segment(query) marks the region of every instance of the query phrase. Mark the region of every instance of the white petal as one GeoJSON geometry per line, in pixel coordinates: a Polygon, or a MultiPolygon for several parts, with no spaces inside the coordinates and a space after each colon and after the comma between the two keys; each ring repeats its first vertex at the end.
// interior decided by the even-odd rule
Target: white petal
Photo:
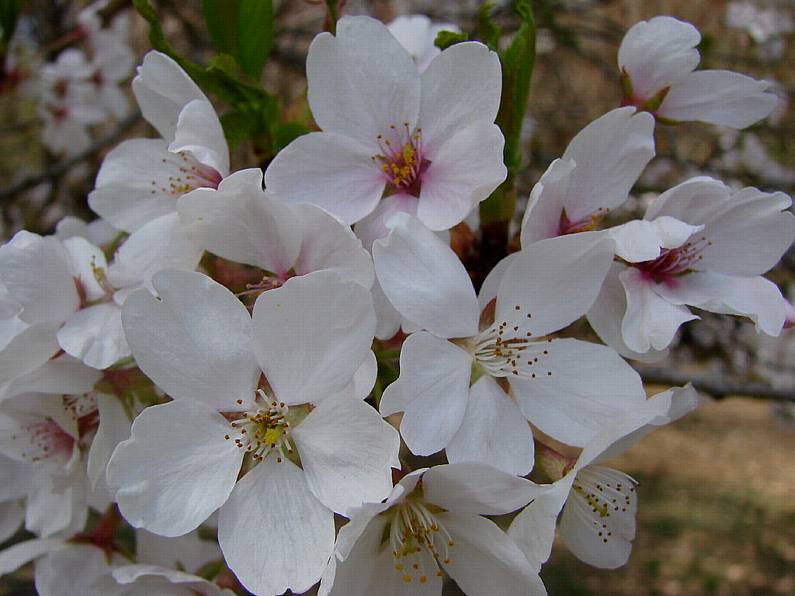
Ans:
{"type": "Polygon", "coordinates": [[[464,462],[482,462],[510,474],[524,476],[530,472],[534,463],[534,447],[531,429],[515,402],[503,390],[492,377],[485,375],[474,384],[470,390],[466,413],[459,429],[446,448],[447,459],[451,463],[464,462]]]}
{"type": "Polygon", "coordinates": [[[128,237],[116,253],[112,264],[107,271],[108,280],[115,288],[124,288],[114,295],[114,300],[120,304],[126,300],[126,296],[132,289],[141,285],[154,292],[151,279],[158,272],[167,269],[176,269],[186,271],[193,271],[198,264],[204,250],[193,236],[193,231],[181,222],[175,211],[145,223],[128,237]]]}
{"type": "Polygon", "coordinates": [[[497,263],[484,280],[479,291],[478,296],[479,308],[481,312],[489,305],[489,303],[496,299],[500,284],[506,272],[514,260],[521,254],[519,252],[510,254],[497,263]]]}
{"type": "Polygon", "coordinates": [[[540,495],[515,517],[508,530],[508,534],[525,555],[534,571],[538,572],[549,559],[556,534],[556,524],[558,516],[568,497],[575,474],[571,473],[553,484],[549,491],[540,495]]]}
{"type": "Polygon", "coordinates": [[[471,281],[463,265],[453,251],[417,220],[404,214],[397,214],[390,221],[392,230],[387,238],[376,241],[373,246],[376,275],[386,296],[401,314],[424,329],[444,338],[472,336],[476,334],[479,317],[477,298],[471,281]]]}
{"type": "Polygon", "coordinates": [[[466,594],[488,594],[492,596],[513,596],[517,594],[546,596],[546,591],[540,578],[532,569],[528,561],[513,541],[491,521],[476,515],[447,512],[438,515],[438,520],[449,532],[454,544],[449,551],[449,563],[442,563],[445,569],[466,594]]]}
{"type": "Polygon", "coordinates": [[[565,151],[562,160],[576,163],[563,202],[569,220],[576,221],[590,216],[600,210],[613,210],[624,202],[642,171],[655,154],[654,141],[654,118],[646,112],[636,113],[633,106],[615,109],[592,122],[576,135],[565,151]]]}
{"type": "Polygon", "coordinates": [[[651,221],[643,220],[633,220],[621,225],[610,228],[605,232],[616,242],[615,254],[628,262],[640,262],[654,260],[659,256],[662,248],[675,248],[681,246],[694,234],[702,230],[704,226],[693,226],[668,216],[661,216],[651,221]]]}
{"type": "Polygon", "coordinates": [[[300,222],[290,207],[266,196],[262,188],[262,172],[258,169],[238,171],[222,181],[217,190],[199,189],[181,197],[178,203],[180,219],[191,224],[196,224],[204,248],[225,259],[258,267],[280,276],[285,276],[294,265],[300,249],[302,238],[300,222]]]}
{"type": "Polygon", "coordinates": [[[375,316],[369,290],[356,282],[344,279],[332,271],[318,271],[304,276],[291,278],[281,287],[261,294],[255,304],[253,315],[254,337],[254,349],[258,361],[278,399],[288,404],[297,404],[317,401],[344,388],[352,379],[355,372],[368,356],[375,330],[375,316]]]}
{"type": "Polygon", "coordinates": [[[368,288],[372,286],[374,275],[372,259],[350,228],[320,208],[309,204],[303,204],[294,206],[294,211],[298,216],[302,233],[300,252],[294,265],[296,274],[301,275],[320,270],[335,270],[341,277],[353,280],[368,288]]]}
{"type": "Polygon", "coordinates": [[[81,310],[71,316],[57,334],[59,344],[66,353],[81,360],[87,365],[97,369],[105,369],[121,359],[131,355],[122,326],[121,307],[114,303],[102,303],[81,310]]]}
{"type": "Polygon", "coordinates": [[[383,395],[380,405],[381,414],[386,416],[404,410],[400,433],[410,450],[417,455],[429,455],[443,449],[450,441],[459,428],[465,414],[468,396],[472,356],[452,343],[437,338],[428,333],[420,331],[413,334],[403,343],[400,359],[400,377],[388,386],[383,395]]]}
{"type": "Polygon", "coordinates": [[[481,463],[453,463],[431,467],[423,476],[423,494],[427,501],[452,512],[463,514],[501,515],[514,511],[545,492],[546,488],[524,479],[499,470],[492,466],[481,463]]]}
{"type": "Polygon", "coordinates": [[[154,565],[127,565],[113,569],[113,577],[119,584],[135,584],[132,589],[136,591],[130,596],[138,596],[138,590],[141,596],[152,594],[154,590],[159,590],[164,594],[182,595],[183,593],[200,596],[223,596],[232,593],[227,589],[221,588],[216,584],[188,573],[154,565]]]}
{"type": "Polygon", "coordinates": [[[84,301],[93,301],[104,297],[105,291],[98,281],[96,270],[103,271],[107,270],[107,264],[105,256],[101,249],[83,238],[76,237],[64,240],[63,244],[69,253],[74,277],[78,280],[85,295],[84,301]]]}
{"type": "Polygon", "coordinates": [[[631,542],[635,536],[635,515],[637,508],[637,496],[632,479],[625,474],[612,469],[593,466],[579,472],[574,487],[580,486],[592,496],[590,502],[577,490],[573,491],[563,510],[560,525],[561,538],[574,555],[584,562],[599,568],[612,569],[620,567],[626,563],[631,551],[631,542]]]}
{"type": "Polygon", "coordinates": [[[420,79],[413,61],[409,55],[380,21],[367,17],[344,17],[337,22],[336,37],[326,34],[317,35],[310,46],[307,61],[308,101],[314,118],[321,130],[344,134],[377,148],[376,135],[387,132],[389,124],[400,126],[405,122],[416,125],[420,101],[420,79]],[[367,46],[368,52],[360,51],[367,46]]]}
{"type": "Polygon", "coordinates": [[[604,281],[599,296],[586,315],[589,323],[601,340],[624,357],[645,362],[657,362],[666,357],[668,353],[667,349],[659,351],[651,349],[644,353],[636,352],[628,348],[622,334],[622,324],[627,308],[627,302],[624,287],[619,279],[619,273],[626,268],[618,263],[614,263],[604,281]]]}
{"type": "Polygon", "coordinates": [[[210,102],[202,99],[195,99],[186,104],[180,112],[174,139],[169,145],[169,151],[176,153],[183,151],[188,151],[201,163],[214,169],[223,177],[229,174],[229,152],[222,127],[214,108],[210,102]]]}
{"type": "Polygon", "coordinates": [[[638,99],[649,99],[665,87],[678,81],[689,74],[699,63],[700,57],[696,46],[701,42],[701,35],[693,25],[667,16],[660,16],[637,23],[627,31],[618,52],[618,66],[630,75],[634,94],[638,99]]]}
{"type": "Polygon", "coordinates": [[[739,129],[745,128],[768,116],[776,106],[777,100],[776,95],[768,91],[771,83],[756,80],[735,72],[720,70],[704,70],[690,73],[687,77],[673,85],[656,114],[672,120],[683,121],[696,120],[739,129]]]}
{"type": "MultiPolygon", "coordinates": [[[[20,528],[24,519],[24,507],[22,501],[6,501],[0,503],[0,540],[4,543],[14,535],[20,528]]],[[[2,559],[3,554],[0,554],[0,559],[2,559]]],[[[0,561],[0,568],[3,566],[0,561]]],[[[2,572],[0,569],[0,576],[2,572]]]]}
{"type": "Polygon", "coordinates": [[[99,416],[99,425],[90,445],[87,462],[87,473],[93,487],[104,485],[106,468],[116,446],[130,437],[131,421],[120,399],[114,395],[98,394],[96,398],[99,416]]]}
{"type": "Polygon", "coordinates": [[[695,225],[705,224],[711,219],[714,213],[727,205],[732,190],[721,181],[705,176],[698,176],[690,179],[672,188],[658,196],[648,208],[644,216],[644,220],[653,220],[662,216],[668,216],[695,225]]]}
{"type": "Polygon", "coordinates": [[[372,159],[374,150],[351,138],[331,132],[318,132],[300,136],[278,153],[265,172],[265,185],[269,193],[284,201],[294,203],[311,203],[321,207],[347,224],[353,224],[371,213],[382,196],[386,182],[380,167],[372,159]]]}
{"type": "Polygon", "coordinates": [[[675,304],[687,304],[713,312],[746,316],[756,323],[757,331],[773,336],[779,336],[786,318],[786,303],[778,287],[772,282],[760,276],[752,277],[737,277],[708,272],[695,272],[676,280],[676,285],[672,287],[662,285],[655,287],[655,292],[663,295],[665,299],[675,304]]]}
{"type": "Polygon", "coordinates": [[[69,253],[56,237],[43,237],[23,231],[16,234],[10,242],[0,247],[0,274],[3,284],[12,298],[22,305],[23,310],[19,317],[28,324],[54,322],[61,323],[79,307],[79,297],[74,282],[69,253]]]}
{"type": "Polygon", "coordinates": [[[369,357],[367,357],[357,370],[351,383],[350,391],[355,398],[364,400],[368,397],[374,387],[377,380],[378,370],[378,365],[375,353],[371,351],[369,357]]]}
{"type": "Polygon", "coordinates": [[[179,113],[186,104],[195,99],[208,100],[201,90],[173,59],[157,51],[150,51],[144,58],[143,64],[138,68],[138,74],[133,81],[133,92],[144,116],[158,131],[164,139],[170,142],[175,134],[179,113]]]}
{"type": "Polygon", "coordinates": [[[586,313],[596,299],[613,257],[613,241],[597,233],[581,233],[542,240],[524,248],[505,273],[499,287],[495,314],[497,321],[509,321],[520,327],[523,336],[528,331],[537,337],[562,329],[586,313]]]}
{"type": "Polygon", "coordinates": [[[377,319],[377,323],[375,333],[375,337],[380,340],[387,340],[393,337],[401,328],[401,323],[405,320],[391,303],[385,295],[376,276],[371,291],[372,298],[377,319]]]}
{"type": "Polygon", "coordinates": [[[73,544],[65,548],[47,554],[37,562],[35,569],[35,583],[37,592],[44,596],[70,596],[74,594],[89,596],[125,596],[126,590],[115,582],[111,574],[112,564],[118,562],[120,557],[116,556],[109,562],[101,549],[89,544],[73,544]]]}
{"type": "Polygon", "coordinates": [[[422,130],[423,147],[431,151],[440,146],[460,130],[477,122],[489,124],[494,122],[499,106],[502,86],[500,61],[497,55],[480,42],[464,42],[449,47],[433,60],[421,77],[422,91],[419,126],[422,130]]]}
{"type": "Polygon", "coordinates": [[[685,306],[672,304],[657,294],[653,289],[654,282],[646,279],[641,271],[634,269],[627,269],[619,274],[619,279],[624,287],[627,304],[627,308],[622,323],[622,336],[626,345],[635,352],[645,352],[650,349],[662,350],[668,347],[680,325],[688,321],[700,318],[691,313],[685,306]]]}
{"type": "Polygon", "coordinates": [[[301,470],[288,460],[278,463],[271,457],[267,457],[250,471],[237,485],[228,502],[222,509],[219,516],[218,539],[228,565],[247,589],[260,594],[280,594],[289,588],[301,594],[319,580],[333,550],[334,536],[333,514],[312,495],[301,470]],[[261,535],[264,539],[251,539],[261,535]]]}
{"type": "Polygon", "coordinates": [[[226,502],[234,487],[243,457],[243,451],[237,448],[233,441],[223,439],[231,427],[224,418],[206,405],[186,400],[178,400],[147,408],[133,422],[130,438],[118,445],[108,465],[107,483],[116,490],[116,499],[123,515],[133,527],[143,527],[162,536],[178,536],[193,530],[226,502]]]}
{"type": "Polygon", "coordinates": [[[584,446],[603,426],[629,410],[644,402],[646,398],[639,375],[610,348],[573,339],[553,340],[545,345],[547,354],[540,355],[538,363],[532,368],[536,371],[535,378],[508,378],[520,407],[527,418],[543,432],[569,445],[584,446]]]}
{"type": "Polygon", "coordinates": [[[747,188],[734,195],[727,205],[707,223],[702,234],[711,244],[704,248],[696,268],[729,275],[746,276],[760,275],[775,266],[795,238],[795,218],[792,213],[785,211],[791,204],[790,198],[782,193],[765,193],[752,188],[747,188]]]}
{"type": "Polygon", "coordinates": [[[387,223],[396,213],[404,213],[416,217],[418,201],[416,196],[404,193],[397,193],[383,198],[369,215],[357,222],[354,229],[356,234],[361,240],[363,245],[368,251],[372,251],[372,246],[375,241],[388,235],[390,228],[387,223]]]}
{"type": "Polygon", "coordinates": [[[123,320],[126,336],[138,365],[152,380],[173,397],[199,400],[232,410],[237,399],[251,400],[260,373],[253,358],[251,346],[251,318],[242,303],[225,288],[203,274],[191,272],[167,271],[156,275],[153,282],[161,298],[156,298],[143,289],[129,296],[123,308],[123,320]]]}
{"type": "Polygon", "coordinates": [[[0,353],[0,382],[4,383],[17,377],[32,372],[48,361],[59,349],[56,337],[58,324],[39,324],[28,327],[23,331],[15,336],[0,353]]]}
{"type": "Polygon", "coordinates": [[[101,377],[101,373],[93,368],[86,366],[79,361],[68,356],[63,355],[55,359],[49,359],[43,365],[27,374],[18,376],[10,383],[3,388],[0,399],[24,393],[40,393],[64,395],[81,395],[92,390],[95,384],[101,377]]]}
{"type": "Polygon", "coordinates": [[[564,207],[564,201],[573,172],[577,165],[573,162],[555,159],[533,188],[529,197],[521,225],[521,245],[526,248],[534,242],[560,235],[560,225],[564,207]]]}
{"type": "Polygon", "coordinates": [[[373,407],[350,394],[344,394],[325,400],[291,431],[301,458],[306,480],[310,489],[323,504],[337,513],[346,514],[350,508],[359,506],[365,502],[379,502],[388,496],[392,488],[392,467],[400,468],[398,454],[400,439],[396,430],[383,419],[373,407]]]}
{"type": "MultiPolygon", "coordinates": [[[[179,537],[165,538],[140,529],[135,532],[136,546],[136,561],[143,564],[162,565],[172,568],[180,568],[192,571],[198,570],[206,564],[221,558],[222,553],[216,541],[202,538],[199,530],[179,537]]],[[[217,516],[212,516],[205,527],[212,527],[217,526],[217,516]]]]}
{"type": "Polygon", "coordinates": [[[464,220],[474,207],[487,198],[506,178],[507,170],[503,162],[504,138],[498,126],[487,122],[473,124],[461,129],[427,154],[430,163],[423,173],[417,212],[417,217],[429,228],[436,231],[449,229],[464,220]]]}
{"type": "Polygon", "coordinates": [[[48,539],[33,539],[17,543],[1,551],[0,552],[0,577],[14,571],[23,565],[47,553],[63,548],[67,546],[66,542],[61,538],[52,538],[48,539]]]}

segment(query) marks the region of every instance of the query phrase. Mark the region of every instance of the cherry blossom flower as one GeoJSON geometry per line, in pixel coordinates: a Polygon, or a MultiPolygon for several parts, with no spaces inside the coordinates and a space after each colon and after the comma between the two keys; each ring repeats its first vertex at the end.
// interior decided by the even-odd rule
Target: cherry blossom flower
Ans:
{"type": "Polygon", "coordinates": [[[534,455],[530,421],[544,432],[570,444],[582,446],[596,434],[602,425],[645,398],[639,376],[610,348],[572,339],[556,339],[551,336],[585,314],[595,299],[612,260],[613,241],[593,234],[577,234],[538,242],[511,257],[500,268],[499,282],[487,279],[478,298],[468,275],[455,254],[419,221],[402,213],[391,218],[391,234],[373,245],[376,274],[392,305],[420,328],[403,343],[400,359],[400,377],[385,390],[379,407],[383,415],[404,411],[400,430],[406,444],[417,455],[428,455],[445,448],[450,462],[480,461],[521,476],[532,470],[534,455]]]}
{"type": "Polygon", "coordinates": [[[460,29],[456,24],[446,23],[437,23],[430,20],[427,16],[419,14],[403,15],[397,17],[387,25],[387,30],[392,34],[411,56],[415,62],[420,73],[424,72],[435,57],[442,52],[435,44],[435,40],[439,32],[446,30],[460,33],[460,29]]]}
{"type": "Polygon", "coordinates": [[[776,285],[761,276],[777,263],[795,236],[795,219],[787,210],[791,204],[790,198],[782,193],[766,193],[750,187],[734,192],[718,180],[698,176],[661,194],[648,208],[643,220],[630,222],[610,231],[616,243],[616,254],[624,261],[613,265],[599,297],[587,317],[601,338],[611,344],[622,343],[635,352],[665,349],[682,323],[698,318],[688,309],[689,305],[708,311],[750,317],[759,331],[777,337],[787,316],[785,301],[776,285]]]}
{"type": "Polygon", "coordinates": [[[625,202],[631,189],[645,167],[654,156],[654,119],[647,113],[636,113],[632,106],[613,110],[590,123],[574,137],[561,158],[555,160],[532,189],[521,225],[521,241],[523,248],[540,239],[595,229],[599,219],[625,202]]]}
{"type": "MultiPolygon", "coordinates": [[[[458,43],[437,56],[421,75],[411,57],[382,23],[367,17],[344,17],[337,23],[337,35],[319,34],[311,44],[307,61],[308,99],[315,120],[322,131],[299,137],[279,153],[270,164],[264,177],[267,190],[285,201],[317,204],[350,225],[364,220],[361,226],[378,229],[377,220],[390,210],[413,213],[432,230],[445,230],[460,222],[505,179],[506,169],[502,162],[504,138],[494,122],[499,105],[501,76],[498,56],[479,42],[458,43]]],[[[366,245],[373,241],[359,233],[366,245]]]]}
{"type": "Polygon", "coordinates": [[[255,293],[281,285],[291,277],[321,270],[336,271],[340,276],[358,282],[369,289],[374,279],[371,257],[350,229],[320,208],[310,204],[293,205],[284,203],[266,195],[262,188],[262,172],[258,169],[248,169],[234,173],[222,181],[217,189],[201,188],[181,197],[177,203],[181,220],[191,226],[192,234],[208,251],[230,261],[247,264],[263,270],[263,280],[252,285],[251,292],[255,293]]]}
{"type": "Polygon", "coordinates": [[[350,522],[340,530],[333,559],[321,582],[319,594],[359,596],[373,593],[441,595],[443,578],[447,573],[466,594],[512,595],[516,594],[545,595],[546,591],[541,580],[514,543],[491,521],[481,516],[510,513],[542,493],[532,482],[503,473],[484,464],[450,464],[415,471],[403,477],[383,503],[367,503],[353,512],[350,522]]]}
{"type": "Polygon", "coordinates": [[[118,445],[106,472],[122,513],[131,524],[168,537],[188,533],[219,508],[218,537],[227,562],[248,590],[275,595],[289,588],[301,593],[318,580],[331,553],[334,537],[333,512],[344,513],[351,507],[385,498],[391,487],[390,466],[397,466],[398,435],[356,392],[371,390],[351,383],[358,368],[373,366],[369,351],[375,322],[368,289],[327,270],[288,279],[283,286],[259,295],[251,315],[233,293],[200,273],[171,271],[158,273],[152,281],[160,299],[140,290],[126,301],[122,320],[138,366],[176,401],[148,408],[134,421],[131,438],[118,445]],[[268,539],[252,541],[252,532],[265,532],[268,539]],[[258,389],[263,371],[267,385],[258,389]]]}
{"type": "Polygon", "coordinates": [[[697,395],[690,385],[656,395],[603,428],[585,447],[577,458],[570,458],[543,444],[538,448],[539,466],[554,482],[548,491],[540,495],[514,519],[508,533],[524,552],[535,571],[539,570],[549,557],[555,535],[555,523],[561,511],[560,534],[565,545],[581,560],[596,567],[613,569],[624,565],[629,558],[635,533],[635,516],[637,508],[636,481],[624,473],[602,465],[604,461],[620,455],[653,429],[677,420],[697,406],[697,395]]]}
{"type": "Polygon", "coordinates": [[[105,157],[97,177],[95,190],[89,195],[89,206],[119,230],[133,232],[149,221],[176,211],[176,199],[193,189],[203,187],[215,188],[229,172],[228,148],[220,122],[211,103],[185,72],[169,56],[151,50],[146,56],[133,83],[133,90],[143,115],[161,135],[161,139],[133,139],[122,142],[105,157]]]}
{"type": "Polygon", "coordinates": [[[618,65],[621,70],[625,88],[625,102],[651,112],[662,121],[685,121],[696,120],[740,129],[745,128],[766,117],[776,106],[776,95],[767,91],[770,83],[755,80],[742,74],[724,70],[695,70],[701,58],[696,46],[701,42],[701,35],[693,25],[667,16],[658,16],[649,20],[637,23],[627,31],[618,52],[618,65]]]}

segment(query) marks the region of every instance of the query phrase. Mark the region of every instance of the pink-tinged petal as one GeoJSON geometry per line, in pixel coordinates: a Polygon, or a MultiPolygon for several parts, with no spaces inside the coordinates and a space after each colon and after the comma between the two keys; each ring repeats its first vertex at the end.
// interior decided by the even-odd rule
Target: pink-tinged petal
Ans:
{"type": "Polygon", "coordinates": [[[262,172],[258,169],[249,169],[236,172],[222,181],[217,190],[199,189],[181,197],[178,203],[179,216],[182,221],[194,227],[203,247],[214,254],[228,260],[261,268],[278,276],[285,276],[294,265],[299,253],[303,236],[299,219],[289,206],[266,195],[262,188],[262,172]]]}
{"type": "Polygon", "coordinates": [[[430,455],[446,447],[459,428],[465,414],[468,396],[472,356],[448,341],[440,339],[426,332],[421,331],[413,334],[403,343],[400,360],[400,377],[385,389],[380,405],[381,414],[386,416],[400,411],[404,412],[401,428],[402,437],[412,452],[418,455],[430,455]]]}
{"type": "Polygon", "coordinates": [[[744,316],[749,317],[755,324],[758,331],[773,336],[779,336],[786,319],[786,303],[778,287],[772,282],[761,276],[751,277],[738,277],[709,272],[695,272],[684,276],[675,280],[675,285],[659,285],[654,288],[655,292],[674,304],[686,304],[712,312],[744,316]]]}
{"type": "Polygon", "coordinates": [[[174,139],[169,145],[168,150],[175,153],[189,151],[200,163],[212,168],[223,177],[229,175],[229,151],[222,127],[214,108],[210,102],[202,99],[196,99],[185,105],[180,112],[174,139]]]}
{"type": "Polygon", "coordinates": [[[372,259],[368,251],[363,248],[361,241],[350,228],[322,209],[311,204],[303,204],[294,206],[294,212],[298,217],[302,234],[302,241],[299,254],[294,264],[295,274],[302,275],[320,270],[329,270],[337,272],[341,277],[353,280],[368,288],[372,286],[374,275],[372,259]]]}
{"type": "Polygon", "coordinates": [[[586,315],[590,325],[602,341],[626,358],[651,363],[658,362],[668,355],[668,349],[659,351],[651,349],[647,352],[642,353],[631,350],[624,341],[622,333],[622,324],[627,308],[627,302],[624,287],[619,279],[619,273],[623,271],[626,267],[614,262],[604,282],[599,296],[586,315]]]}
{"type": "Polygon", "coordinates": [[[392,468],[401,468],[398,456],[400,438],[396,430],[381,418],[376,410],[351,394],[344,393],[325,400],[294,428],[291,433],[299,453],[307,482],[311,491],[326,506],[339,514],[347,514],[350,509],[371,502],[379,502],[388,496],[392,488],[392,468]]]}
{"type": "Polygon", "coordinates": [[[672,120],[683,121],[695,120],[740,129],[745,128],[768,116],[776,106],[777,100],[776,95],[768,91],[771,83],[756,80],[735,72],[720,70],[704,70],[694,72],[672,86],[656,114],[672,120]]]}
{"type": "Polygon", "coordinates": [[[432,151],[441,146],[459,131],[476,123],[492,124],[499,108],[502,85],[500,63],[497,54],[479,42],[464,42],[449,47],[432,61],[421,77],[422,91],[419,126],[422,131],[422,145],[432,151]]]}
{"type": "Polygon", "coordinates": [[[699,318],[691,313],[685,306],[672,304],[657,294],[653,289],[654,282],[646,278],[644,273],[635,269],[627,269],[619,274],[619,279],[624,287],[627,305],[621,328],[623,340],[629,349],[636,352],[645,352],[650,349],[662,350],[668,347],[681,324],[699,318]]]}
{"type": "Polygon", "coordinates": [[[71,316],[57,334],[59,344],[66,353],[82,361],[87,365],[100,370],[105,369],[122,359],[130,355],[130,349],[127,343],[122,325],[121,307],[112,302],[97,304],[81,310],[71,316]]]}
{"type": "Polygon", "coordinates": [[[586,313],[597,297],[612,262],[614,245],[612,241],[596,231],[552,238],[537,242],[522,250],[505,273],[497,293],[496,320],[510,322],[522,337],[538,337],[562,329],[586,313]]]}
{"type": "Polygon", "coordinates": [[[127,339],[139,368],[172,397],[204,402],[222,410],[237,410],[236,399],[251,402],[260,372],[254,360],[251,345],[251,319],[244,305],[227,289],[202,273],[173,271],[160,272],[153,280],[159,299],[144,290],[139,290],[128,298],[123,307],[122,319],[127,339]]]}
{"type": "Polygon", "coordinates": [[[564,209],[564,204],[572,174],[576,167],[574,162],[556,159],[550,165],[539,181],[532,189],[521,225],[521,245],[526,248],[534,242],[548,238],[556,237],[561,234],[561,219],[564,209]]]}
{"type": "Polygon", "coordinates": [[[265,184],[268,192],[281,200],[291,203],[310,203],[319,206],[348,224],[352,224],[362,219],[373,211],[381,198],[386,182],[378,163],[373,160],[374,150],[358,141],[340,134],[327,132],[318,132],[304,135],[296,139],[276,155],[265,173],[265,184]]]}
{"type": "Polygon", "coordinates": [[[375,316],[369,290],[356,282],[340,277],[335,271],[317,271],[306,275],[289,279],[282,287],[263,293],[256,301],[253,313],[254,349],[258,361],[277,399],[288,404],[316,402],[343,389],[352,379],[354,374],[369,354],[375,328],[375,316]]]}
{"type": "Polygon", "coordinates": [[[509,473],[503,472],[492,466],[481,463],[453,463],[431,467],[423,476],[423,494],[427,501],[452,512],[463,514],[502,515],[514,511],[545,492],[547,488],[509,473]]]}
{"type": "Polygon", "coordinates": [[[631,542],[635,536],[635,516],[637,508],[637,493],[633,479],[621,472],[608,468],[590,466],[578,472],[571,495],[564,506],[560,524],[561,539],[577,558],[590,565],[605,569],[613,569],[623,566],[628,560],[632,547],[631,542]]]}
{"type": "Polygon", "coordinates": [[[487,198],[506,178],[507,170],[503,162],[504,138],[498,126],[488,122],[479,122],[461,129],[454,135],[447,138],[436,148],[422,155],[431,161],[421,176],[421,185],[417,216],[427,227],[436,231],[449,229],[464,220],[474,207],[487,198]]]}
{"type": "Polygon", "coordinates": [[[440,514],[438,520],[450,534],[454,546],[449,548],[448,562],[443,562],[443,568],[466,594],[488,594],[492,596],[513,596],[517,594],[524,594],[530,596],[546,596],[546,591],[542,581],[518,547],[494,522],[479,516],[448,511],[440,514]]]}
{"type": "Polygon", "coordinates": [[[569,220],[576,221],[596,214],[599,210],[608,211],[613,210],[625,202],[631,189],[645,167],[655,155],[654,132],[654,118],[646,112],[637,113],[633,107],[616,108],[592,122],[577,134],[566,149],[562,160],[576,163],[563,202],[569,220]]]}
{"type": "Polygon", "coordinates": [[[109,462],[107,472],[107,482],[114,491],[121,512],[134,528],[141,527],[164,536],[180,536],[196,528],[226,502],[235,485],[244,453],[230,440],[224,440],[231,427],[224,417],[208,406],[187,400],[176,400],[166,404],[149,407],[138,416],[132,426],[130,438],[119,444],[109,462]]]}
{"type": "Polygon", "coordinates": [[[531,368],[534,372],[530,378],[510,376],[509,381],[516,400],[527,419],[543,432],[569,445],[582,447],[588,443],[604,426],[645,401],[646,397],[640,377],[615,351],[608,347],[572,339],[561,339],[545,343],[545,348],[531,368]]]}
{"type": "Polygon", "coordinates": [[[492,377],[485,375],[472,386],[469,396],[466,413],[459,429],[446,448],[447,459],[451,463],[468,462],[482,462],[510,474],[524,476],[530,472],[534,463],[534,448],[531,428],[516,403],[503,390],[492,377]]]}
{"type": "Polygon", "coordinates": [[[377,241],[373,246],[375,269],[380,285],[388,299],[402,315],[422,328],[444,338],[473,336],[477,333],[479,316],[477,298],[471,281],[463,265],[453,251],[432,232],[416,219],[404,214],[397,214],[390,219],[391,233],[385,238],[377,241]]]}
{"type": "Polygon", "coordinates": [[[145,56],[132,85],[134,94],[144,116],[158,131],[166,141],[171,142],[176,131],[179,115],[183,107],[191,101],[197,99],[207,101],[206,96],[174,60],[162,53],[150,50],[145,56]]]}
{"type": "Polygon", "coordinates": [[[625,35],[618,52],[618,66],[630,76],[635,97],[642,100],[648,100],[664,88],[677,82],[693,71],[700,61],[700,56],[696,46],[701,42],[701,35],[693,25],[667,16],[658,16],[646,21],[642,21],[632,26],[625,35]]]}
{"type": "Polygon", "coordinates": [[[303,593],[319,580],[333,551],[334,541],[334,524],[333,513],[319,502],[310,491],[301,469],[287,459],[277,464],[274,457],[267,457],[241,479],[219,515],[218,540],[227,563],[246,589],[258,594],[280,594],[289,589],[297,593],[303,593]],[[267,536],[267,539],[256,539],[257,535],[267,536]]]}
{"type": "Polygon", "coordinates": [[[325,33],[316,36],[310,46],[307,61],[308,99],[314,119],[322,130],[346,135],[366,144],[372,153],[378,149],[376,135],[387,133],[389,124],[400,126],[407,121],[412,127],[416,124],[420,101],[420,77],[411,57],[381,22],[371,18],[361,17],[344,17],[337,22],[336,37],[325,33]],[[360,51],[367,46],[368,52],[360,51]]]}

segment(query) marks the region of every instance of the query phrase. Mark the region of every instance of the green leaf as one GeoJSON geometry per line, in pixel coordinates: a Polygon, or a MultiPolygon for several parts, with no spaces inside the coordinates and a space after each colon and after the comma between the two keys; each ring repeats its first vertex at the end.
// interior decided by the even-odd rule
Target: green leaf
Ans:
{"type": "Polygon", "coordinates": [[[7,44],[11,39],[15,30],[18,16],[24,0],[0,0],[0,38],[4,44],[7,44]]]}
{"type": "Polygon", "coordinates": [[[244,72],[256,79],[260,77],[263,68],[272,47],[274,34],[274,14],[271,0],[239,0],[238,31],[238,61],[244,72]]]}
{"type": "Polygon", "coordinates": [[[306,126],[298,122],[288,122],[278,126],[274,138],[274,151],[277,152],[286,146],[296,138],[310,132],[306,126]]]}
{"type": "Polygon", "coordinates": [[[477,38],[491,49],[495,51],[499,51],[499,44],[501,33],[501,29],[491,18],[491,14],[494,8],[493,2],[484,2],[477,11],[476,18],[476,24],[477,38]]]}
{"type": "Polygon", "coordinates": [[[219,117],[227,140],[232,148],[236,146],[241,142],[248,140],[253,135],[255,120],[251,118],[250,114],[239,111],[234,111],[223,114],[219,117]]]}
{"type": "Polygon", "coordinates": [[[234,56],[238,56],[238,28],[239,0],[202,0],[202,9],[205,23],[214,48],[220,53],[234,56]]]}
{"type": "Polygon", "coordinates": [[[440,49],[444,50],[453,45],[463,42],[468,41],[469,37],[467,33],[444,30],[439,31],[434,41],[434,45],[440,49]]]}

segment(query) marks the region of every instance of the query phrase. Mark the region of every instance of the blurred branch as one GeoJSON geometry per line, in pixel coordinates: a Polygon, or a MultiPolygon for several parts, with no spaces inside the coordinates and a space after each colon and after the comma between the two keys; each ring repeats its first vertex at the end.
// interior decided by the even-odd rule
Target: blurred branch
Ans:
{"type": "Polygon", "coordinates": [[[642,379],[646,383],[670,386],[680,386],[690,383],[699,391],[710,395],[716,399],[721,399],[731,396],[740,396],[756,399],[795,402],[795,387],[789,388],[775,388],[761,382],[750,382],[744,383],[721,378],[713,378],[701,376],[696,376],[681,372],[664,368],[643,368],[637,369],[642,379]]]}
{"type": "Polygon", "coordinates": [[[38,174],[25,178],[5,189],[0,190],[0,205],[11,203],[16,196],[47,182],[55,181],[64,176],[70,169],[91,157],[96,153],[107,146],[116,143],[134,125],[140,120],[141,114],[136,112],[121,120],[113,131],[107,135],[98,139],[83,151],[69,158],[57,163],[38,174]]]}

